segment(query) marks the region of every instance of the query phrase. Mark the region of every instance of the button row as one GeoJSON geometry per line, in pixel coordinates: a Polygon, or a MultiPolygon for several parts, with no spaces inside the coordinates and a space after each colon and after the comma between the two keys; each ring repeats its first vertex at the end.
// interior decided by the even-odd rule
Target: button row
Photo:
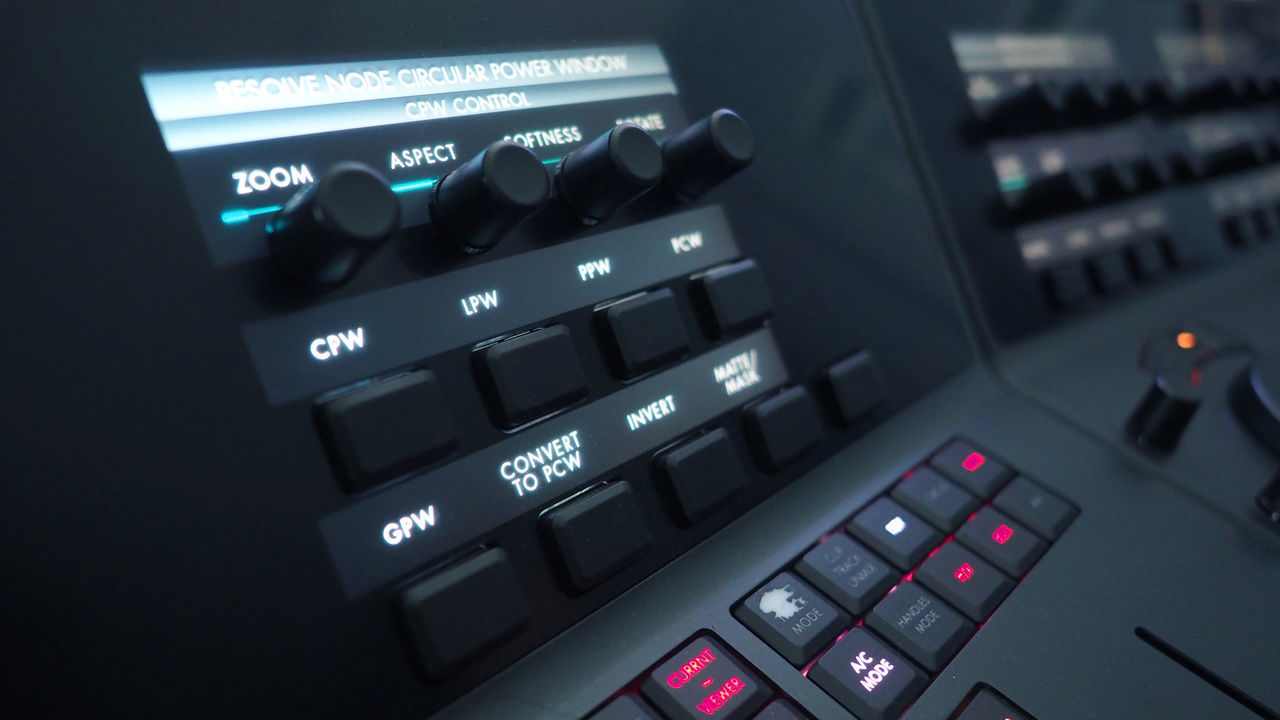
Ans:
{"type": "Polygon", "coordinates": [[[1137,283],[1152,281],[1166,272],[1182,265],[1186,260],[1177,244],[1167,236],[1147,237],[1126,247],[1104,251],[1081,261],[1069,262],[1049,268],[1040,275],[1046,297],[1054,308],[1069,309],[1082,305],[1094,296],[1109,296],[1122,291],[1137,283]]]}
{"type": "MultiPolygon", "coordinates": [[[[523,630],[528,617],[514,567],[503,550],[490,548],[410,586],[401,596],[401,609],[427,676],[442,678],[523,630]],[[444,602],[465,604],[471,614],[468,633],[457,632],[456,615],[441,611],[444,602]],[[500,622],[496,617],[504,606],[510,611],[500,622]]],[[[653,536],[630,481],[612,479],[544,511],[540,524],[551,558],[570,594],[581,594],[628,568],[651,550],[653,536]]],[[[653,465],[659,486],[669,495],[676,523],[688,528],[729,504],[746,486],[747,475],[731,437],[724,428],[715,428],[657,452],[653,465]]],[[[815,403],[805,389],[795,386],[744,408],[741,415],[749,437],[756,437],[764,449],[760,464],[774,470],[794,461],[823,437],[815,403]]],[[[815,653],[832,638],[831,632],[847,625],[851,616],[836,607],[806,600],[818,596],[799,578],[788,575],[779,582],[786,588],[758,604],[805,608],[801,622],[813,640],[790,657],[795,662],[815,653]]],[[[847,579],[831,564],[838,560],[847,568],[858,567],[864,550],[846,538],[847,547],[836,541],[826,548],[824,564],[814,560],[821,572],[802,566],[799,572],[815,576],[824,589],[836,588],[847,579]]],[[[860,568],[851,580],[853,590],[875,584],[879,596],[898,577],[875,558],[870,574],[860,568]]],[[[854,367],[875,369],[864,352],[854,367]]],[[[629,701],[619,700],[618,712],[629,712],[629,701]]],[[[857,599],[848,602],[862,610],[857,599]]]]}
{"type": "Polygon", "coordinates": [[[793,565],[761,585],[731,610],[736,618],[797,668],[806,666],[809,677],[859,718],[895,718],[924,690],[930,678],[955,655],[1077,514],[1075,508],[984,452],[959,439],[947,445],[897,483],[891,491],[858,511],[846,526],[803,554],[793,565]]]}
{"type": "MultiPolygon", "coordinates": [[[[456,424],[433,373],[419,369],[319,402],[316,413],[319,427],[344,486],[351,492],[360,492],[449,458],[460,446],[456,424]]],[[[483,347],[476,352],[478,379],[491,401],[497,423],[508,429],[526,425],[560,411],[589,396],[589,386],[576,343],[565,325],[548,325],[483,347]]],[[[628,379],[674,363],[687,355],[691,344],[675,296],[664,288],[632,296],[596,310],[598,328],[619,375],[628,379]]],[[[772,307],[760,268],[749,258],[707,272],[695,278],[703,310],[718,337],[727,337],[757,327],[771,315],[772,307]]],[[[783,465],[797,452],[796,437],[782,438],[771,428],[764,433],[776,448],[769,455],[783,465]]],[[[760,424],[770,425],[769,412],[764,413],[760,424]]]]}

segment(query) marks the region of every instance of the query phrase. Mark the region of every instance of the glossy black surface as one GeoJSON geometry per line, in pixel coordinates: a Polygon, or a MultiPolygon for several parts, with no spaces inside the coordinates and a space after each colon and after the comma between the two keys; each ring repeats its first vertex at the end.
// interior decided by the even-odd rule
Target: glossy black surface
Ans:
{"type": "MultiPolygon", "coordinates": [[[[1280,252],[1251,213],[1229,213],[1248,233],[1227,244],[1198,173],[1217,163],[1223,184],[1270,170],[1236,171],[1239,152],[1171,159],[1172,185],[1157,168],[1137,171],[1139,199],[1160,197],[1186,245],[1155,242],[1119,256],[1133,283],[1112,287],[1108,267],[1077,266],[1082,305],[1056,310],[1019,253],[1014,229],[1025,220],[992,207],[1000,188],[972,124],[948,32],[1109,32],[1126,63],[1151,69],[1155,33],[1244,32],[1269,49],[1280,39],[1280,10],[1258,3],[860,0],[802,3],[426,2],[305,3],[6,5],[0,12],[5,91],[0,295],[9,318],[0,377],[1,628],[10,657],[0,706],[19,716],[582,718],[629,692],[693,638],[709,637],[752,678],[751,709],[783,697],[815,719],[852,718],[831,694],[735,618],[732,608],[784,568],[833,543],[848,520],[958,437],[1019,474],[978,488],[1002,511],[1053,542],[950,661],[952,637],[934,654],[941,669],[927,687],[913,675],[904,719],[945,718],[981,685],[1042,720],[1123,717],[1254,718],[1280,712],[1276,629],[1266,622],[1267,599],[1280,596],[1280,537],[1255,502],[1278,463],[1232,416],[1226,391],[1246,360],[1243,351],[1204,366],[1202,406],[1173,452],[1155,457],[1127,440],[1122,424],[1152,378],[1137,362],[1149,337],[1204,327],[1258,353],[1278,353],[1280,252]],[[321,295],[286,283],[269,257],[233,262],[211,249],[143,93],[139,73],[650,43],[662,49],[679,93],[664,102],[665,139],[723,107],[741,113],[755,138],[752,163],[686,204],[661,186],[622,206],[596,228],[554,201],[510,229],[489,252],[467,256],[433,227],[400,229],[346,284],[321,295]],[[553,427],[605,428],[617,408],[676,376],[692,386],[727,352],[760,349],[767,391],[674,416],[682,430],[519,507],[473,502],[447,553],[375,558],[350,529],[411,511],[400,500],[439,479],[463,497],[487,498],[473,465],[553,427]],[[457,455],[358,494],[343,486],[315,423],[314,404],[360,381],[420,367],[433,373],[458,429],[457,455]],[[531,274],[556,312],[471,337],[451,325],[418,338],[431,352],[367,356],[358,377],[296,371],[283,359],[268,381],[254,352],[294,316],[338,322],[338,308],[376,309],[414,329],[459,314],[453,282],[482,282],[503,263],[531,274]],[[527,427],[502,429],[474,367],[478,346],[552,324],[568,329],[590,390],[573,408],[527,427]],[[630,230],[686,213],[726,231],[714,261],[663,274],[671,255],[634,263],[642,286],[589,301],[552,272],[554,248],[647,247],[630,230]],[[651,546],[574,587],[544,530],[547,509],[624,480],[651,546]],[[470,606],[501,637],[425,659],[403,601],[456,575],[482,546],[509,558],[516,585],[470,606]],[[596,306],[638,290],[670,292],[688,339],[687,354],[633,375],[620,367],[596,306]],[[771,308],[722,338],[692,275],[740,257],[758,264],[771,308]],[[818,443],[779,462],[746,429],[741,405],[800,393],[810,395],[818,443]],[[675,492],[655,459],[705,436],[728,443],[742,468],[706,501],[675,492]],[[865,350],[874,358],[884,399],[846,406],[831,396],[830,367],[865,350]]],[[[1091,131],[1137,117],[1263,110],[1277,93],[1265,78],[1205,79],[1187,94],[1156,76],[1131,87],[1045,86],[1014,104],[1035,118],[999,130],[1026,135],[1050,113],[1054,128],[1091,131]]],[[[586,145],[635,104],[531,112],[527,125],[582,123],[586,145]]],[[[905,572],[869,556],[858,566],[887,572],[867,598],[831,593],[856,623],[905,572]]],[[[476,118],[476,127],[500,140],[503,118],[476,118]]],[[[1123,170],[1110,169],[1108,193],[1126,193],[1123,170]]],[[[1036,212],[1064,218],[1064,206],[1047,201],[1036,212]]]]}

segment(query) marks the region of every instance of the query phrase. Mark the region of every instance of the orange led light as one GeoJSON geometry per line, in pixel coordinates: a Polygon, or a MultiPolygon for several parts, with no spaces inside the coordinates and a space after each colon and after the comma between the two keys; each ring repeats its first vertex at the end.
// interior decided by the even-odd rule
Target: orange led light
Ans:
{"type": "Polygon", "coordinates": [[[1176,340],[1178,346],[1183,349],[1191,349],[1195,347],[1197,342],[1196,336],[1192,333],[1188,332],[1177,333],[1176,340]]]}

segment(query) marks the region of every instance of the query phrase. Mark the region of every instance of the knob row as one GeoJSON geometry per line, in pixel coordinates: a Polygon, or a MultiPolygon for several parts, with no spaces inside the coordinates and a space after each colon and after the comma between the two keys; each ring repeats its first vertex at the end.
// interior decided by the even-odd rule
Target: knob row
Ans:
{"type": "MultiPolygon", "coordinates": [[[[549,178],[545,165],[527,147],[511,141],[496,141],[441,179],[433,187],[428,208],[434,229],[469,254],[492,249],[513,227],[547,202],[554,184],[557,196],[587,225],[603,222],[620,207],[664,180],[679,200],[690,201],[747,166],[754,159],[755,141],[748,124],[732,110],[720,109],[659,145],[647,131],[633,123],[622,123],[561,159],[549,178]]],[[[317,288],[343,284],[400,227],[400,203],[386,181],[375,170],[358,163],[340,163],[288,201],[268,225],[268,246],[279,265],[296,278],[317,288]]]]}

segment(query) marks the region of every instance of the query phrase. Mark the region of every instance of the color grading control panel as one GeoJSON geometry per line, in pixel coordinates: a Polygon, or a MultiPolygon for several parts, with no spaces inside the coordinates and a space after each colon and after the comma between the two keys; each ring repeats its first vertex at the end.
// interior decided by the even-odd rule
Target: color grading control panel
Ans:
{"type": "MultiPolygon", "coordinates": [[[[1028,22],[997,22],[1009,3],[813,2],[800,4],[479,0],[461,4],[318,0],[310,3],[5,5],[9,112],[2,293],[15,319],[0,385],[6,641],[16,659],[0,694],[11,715],[496,718],[945,718],[1275,715],[1274,637],[1238,619],[1241,599],[1280,593],[1272,531],[1235,502],[1269,456],[1238,437],[1223,446],[1218,495],[1187,483],[1179,452],[1163,464],[1107,433],[1119,423],[1054,411],[1032,383],[1002,375],[1032,332],[1093,370],[1141,343],[1119,342],[1112,307],[1157,314],[1173,293],[1265,268],[1276,203],[1273,15],[1229,5],[1201,24],[1122,0],[1090,22],[1064,20],[1078,3],[1012,3],[1028,22]]],[[[1125,403],[1126,393],[1069,385],[1080,402],[1125,403]]],[[[1247,305],[1261,318],[1271,305],[1255,279],[1247,305]]],[[[1069,374],[1049,363],[1047,386],[1069,374]]]]}

